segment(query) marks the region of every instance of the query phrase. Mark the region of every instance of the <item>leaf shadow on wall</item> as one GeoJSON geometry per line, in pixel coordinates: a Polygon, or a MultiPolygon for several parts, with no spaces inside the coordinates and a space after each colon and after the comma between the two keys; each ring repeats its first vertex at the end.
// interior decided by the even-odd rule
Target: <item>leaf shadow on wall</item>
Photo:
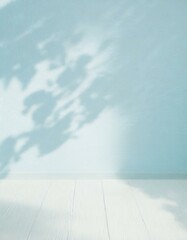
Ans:
{"type": "MultiPolygon", "coordinates": [[[[186,105],[186,82],[184,77],[187,73],[184,55],[186,44],[184,40],[185,8],[179,3],[172,5],[162,1],[158,2],[144,3],[144,1],[120,1],[116,8],[113,1],[103,1],[99,5],[86,1],[79,5],[75,2],[56,1],[44,2],[19,0],[12,3],[1,10],[1,36],[0,47],[2,63],[0,74],[0,82],[4,86],[3,91],[8,91],[15,82],[19,83],[22,107],[20,111],[23,119],[32,119],[32,127],[23,128],[19,133],[9,134],[1,139],[1,156],[0,169],[6,176],[12,163],[20,160],[22,156],[32,148],[37,148],[39,156],[47,155],[58,149],[69,140],[75,138],[79,129],[97,119],[105,109],[117,107],[122,120],[119,152],[113,158],[118,170],[117,174],[129,174],[170,173],[174,172],[185,173],[187,168],[186,163],[186,122],[187,118],[186,105]],[[4,25],[8,20],[9,28],[4,25]],[[120,160],[115,162],[119,155],[120,160]],[[23,10],[21,15],[19,9],[23,10]]],[[[14,120],[8,116],[7,120],[14,124],[14,120]]],[[[23,121],[15,123],[17,129],[22,123],[23,121]]]]}
{"type": "MultiPolygon", "coordinates": [[[[0,166],[2,176],[6,176],[12,163],[19,161],[24,153],[35,147],[37,148],[39,156],[47,155],[59,148],[69,139],[76,137],[76,133],[80,128],[96,119],[103,110],[110,105],[111,99],[111,91],[109,87],[111,79],[108,69],[111,61],[112,45],[109,41],[111,37],[108,24],[104,23],[102,27],[97,29],[92,22],[93,13],[90,18],[89,14],[83,14],[81,19],[81,12],[85,6],[78,6],[73,2],[68,3],[57,1],[47,3],[44,1],[37,2],[29,1],[15,1],[1,10],[1,28],[2,28],[0,49],[2,62],[0,76],[0,80],[4,92],[8,91],[12,84],[19,84],[22,108],[21,116],[26,119],[32,118],[32,128],[23,130],[18,133],[9,135],[5,139],[1,139],[0,150],[1,157],[0,166]],[[105,26],[108,28],[106,36],[101,32],[105,26]],[[9,21],[9,27],[4,26],[6,21],[9,21]],[[87,20],[90,21],[90,25],[84,22],[87,20]],[[7,17],[11,15],[11,19],[7,17]]],[[[14,119],[7,119],[14,124],[14,119]]],[[[101,7],[107,7],[104,3],[101,7]]],[[[103,9],[100,9],[100,15],[103,9]]]]}

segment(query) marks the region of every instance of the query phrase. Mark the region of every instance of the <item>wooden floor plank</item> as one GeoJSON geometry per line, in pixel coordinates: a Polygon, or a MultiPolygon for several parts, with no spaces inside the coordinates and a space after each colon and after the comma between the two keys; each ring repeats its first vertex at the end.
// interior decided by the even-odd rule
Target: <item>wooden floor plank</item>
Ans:
{"type": "Polygon", "coordinates": [[[78,180],[76,184],[74,180],[0,180],[0,239],[5,240],[59,240],[67,239],[68,240],[157,240],[187,240],[187,180],[130,180],[126,181],[120,180],[78,180]]]}
{"type": "Polygon", "coordinates": [[[103,198],[103,195],[101,181],[97,180],[79,180],[76,185],[75,198],[74,208],[73,213],[73,219],[70,240],[109,240],[107,228],[106,216],[103,198]]]}
{"type": "Polygon", "coordinates": [[[118,180],[104,180],[103,182],[105,199],[109,226],[110,238],[112,240],[149,240],[150,238],[144,222],[140,213],[138,207],[129,187],[126,181],[118,180]]]}
{"type": "Polygon", "coordinates": [[[47,191],[48,186],[49,182],[48,181],[26,180],[27,181],[19,180],[10,180],[1,182],[0,189],[0,239],[7,240],[24,240],[26,239],[35,218],[39,209],[41,202],[47,191]]]}
{"type": "Polygon", "coordinates": [[[135,197],[139,205],[141,213],[145,221],[151,235],[151,239],[156,240],[187,240],[187,181],[183,180],[132,180],[129,181],[135,197]]]}
{"type": "Polygon", "coordinates": [[[50,188],[46,197],[43,203],[38,216],[28,237],[29,240],[53,240],[51,239],[60,240],[68,240],[71,228],[72,214],[73,199],[74,193],[75,181],[71,180],[52,180],[50,188]]]}

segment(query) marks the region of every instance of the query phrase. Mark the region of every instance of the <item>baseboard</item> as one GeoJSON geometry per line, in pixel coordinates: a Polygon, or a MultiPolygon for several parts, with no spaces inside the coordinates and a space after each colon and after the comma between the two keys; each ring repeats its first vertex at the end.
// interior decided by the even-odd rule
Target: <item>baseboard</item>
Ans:
{"type": "Polygon", "coordinates": [[[145,173],[98,173],[11,173],[5,176],[3,173],[0,173],[0,179],[51,179],[187,179],[187,172],[186,174],[182,173],[161,173],[163,174],[157,173],[153,173],[149,174],[145,173]]]}

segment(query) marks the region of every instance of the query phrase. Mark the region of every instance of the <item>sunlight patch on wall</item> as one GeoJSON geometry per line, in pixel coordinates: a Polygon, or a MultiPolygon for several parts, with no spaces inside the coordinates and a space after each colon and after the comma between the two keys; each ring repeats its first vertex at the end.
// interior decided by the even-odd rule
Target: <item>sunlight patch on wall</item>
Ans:
{"type": "Polygon", "coordinates": [[[27,152],[22,155],[22,160],[12,165],[11,173],[42,173],[95,173],[99,173],[103,172],[108,173],[112,173],[116,170],[119,163],[120,158],[119,153],[120,140],[122,132],[121,131],[123,127],[124,123],[124,119],[122,120],[117,109],[106,109],[93,123],[87,124],[81,129],[70,139],[60,148],[53,152],[47,155],[38,157],[38,152],[36,148],[31,149],[27,152]]]}

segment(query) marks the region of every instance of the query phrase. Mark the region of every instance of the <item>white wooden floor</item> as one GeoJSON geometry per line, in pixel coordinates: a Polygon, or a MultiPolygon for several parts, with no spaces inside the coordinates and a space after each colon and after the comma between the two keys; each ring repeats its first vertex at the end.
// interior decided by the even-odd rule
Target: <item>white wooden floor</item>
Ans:
{"type": "Polygon", "coordinates": [[[187,180],[84,180],[0,180],[0,240],[151,240],[187,240],[187,180]]]}

